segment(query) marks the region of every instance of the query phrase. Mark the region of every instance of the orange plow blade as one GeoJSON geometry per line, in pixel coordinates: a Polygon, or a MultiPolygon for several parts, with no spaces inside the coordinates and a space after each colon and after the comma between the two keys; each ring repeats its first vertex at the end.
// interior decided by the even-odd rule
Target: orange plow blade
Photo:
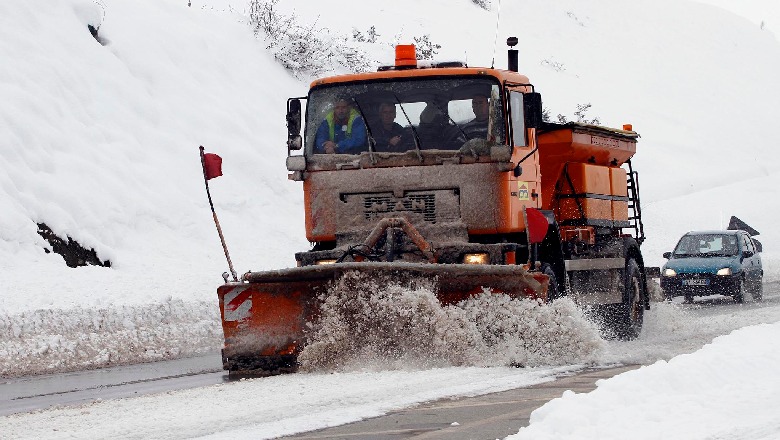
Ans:
{"type": "Polygon", "coordinates": [[[368,262],[310,266],[262,272],[250,272],[244,275],[241,283],[229,283],[219,287],[218,292],[225,342],[223,353],[223,367],[232,374],[274,374],[295,371],[297,356],[306,344],[307,323],[314,323],[319,316],[320,306],[330,286],[344,274],[355,272],[400,283],[416,281],[429,281],[435,288],[436,297],[442,305],[455,304],[488,289],[494,293],[502,293],[514,298],[534,298],[546,301],[548,278],[540,273],[527,271],[521,266],[368,262]]]}

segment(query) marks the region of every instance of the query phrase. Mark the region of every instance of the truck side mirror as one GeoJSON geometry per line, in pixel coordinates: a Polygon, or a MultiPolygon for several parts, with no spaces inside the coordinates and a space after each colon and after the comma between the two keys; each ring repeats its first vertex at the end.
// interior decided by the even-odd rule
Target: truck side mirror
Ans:
{"type": "Polygon", "coordinates": [[[301,127],[301,104],[300,99],[294,98],[288,100],[287,107],[287,115],[288,139],[287,144],[289,150],[300,150],[302,146],[302,139],[300,135],[301,127]]]}
{"type": "Polygon", "coordinates": [[[523,94],[523,99],[524,113],[526,117],[526,128],[540,128],[543,122],[542,109],[542,104],[541,95],[536,92],[532,92],[523,94]]]}
{"type": "Polygon", "coordinates": [[[663,254],[663,258],[668,259],[670,259],[672,254],[671,252],[664,252],[663,254]]]}

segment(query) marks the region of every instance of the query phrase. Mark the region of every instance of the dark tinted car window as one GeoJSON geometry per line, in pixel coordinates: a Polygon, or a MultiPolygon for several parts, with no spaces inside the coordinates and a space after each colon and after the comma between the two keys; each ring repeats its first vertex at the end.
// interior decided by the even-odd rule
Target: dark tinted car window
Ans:
{"type": "Polygon", "coordinates": [[[749,250],[747,251],[755,252],[755,250],[753,247],[752,242],[746,234],[742,234],[743,246],[744,250],[749,250]]]}
{"type": "Polygon", "coordinates": [[[705,256],[731,256],[739,254],[739,248],[736,235],[728,234],[691,234],[682,237],[675,248],[674,255],[678,257],[705,256]]]}

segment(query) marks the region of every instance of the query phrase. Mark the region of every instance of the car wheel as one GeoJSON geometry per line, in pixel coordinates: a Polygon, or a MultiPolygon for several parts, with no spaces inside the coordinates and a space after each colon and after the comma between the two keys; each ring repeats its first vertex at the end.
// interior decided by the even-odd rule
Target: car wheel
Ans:
{"type": "Polygon", "coordinates": [[[736,291],[733,296],[735,302],[740,304],[744,303],[746,289],[745,288],[745,282],[744,277],[740,278],[740,279],[737,284],[736,291]]]}
{"type": "Polygon", "coordinates": [[[755,281],[753,285],[753,289],[751,290],[751,294],[754,300],[759,301],[761,301],[763,297],[763,286],[762,279],[760,278],[755,281]]]}

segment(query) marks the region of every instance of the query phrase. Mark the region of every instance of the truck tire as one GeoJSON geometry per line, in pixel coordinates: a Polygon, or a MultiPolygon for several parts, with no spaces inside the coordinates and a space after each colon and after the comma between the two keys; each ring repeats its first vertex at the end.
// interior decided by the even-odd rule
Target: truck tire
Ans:
{"type": "Polygon", "coordinates": [[[563,296],[561,286],[558,281],[554,271],[552,267],[549,263],[543,263],[541,267],[541,272],[549,277],[548,298],[548,302],[552,301],[559,298],[563,296]]]}
{"type": "Polygon", "coordinates": [[[626,263],[624,282],[624,302],[620,304],[609,304],[602,306],[602,317],[607,336],[622,340],[632,340],[639,336],[643,325],[644,305],[641,271],[635,259],[629,258],[626,263]]]}

